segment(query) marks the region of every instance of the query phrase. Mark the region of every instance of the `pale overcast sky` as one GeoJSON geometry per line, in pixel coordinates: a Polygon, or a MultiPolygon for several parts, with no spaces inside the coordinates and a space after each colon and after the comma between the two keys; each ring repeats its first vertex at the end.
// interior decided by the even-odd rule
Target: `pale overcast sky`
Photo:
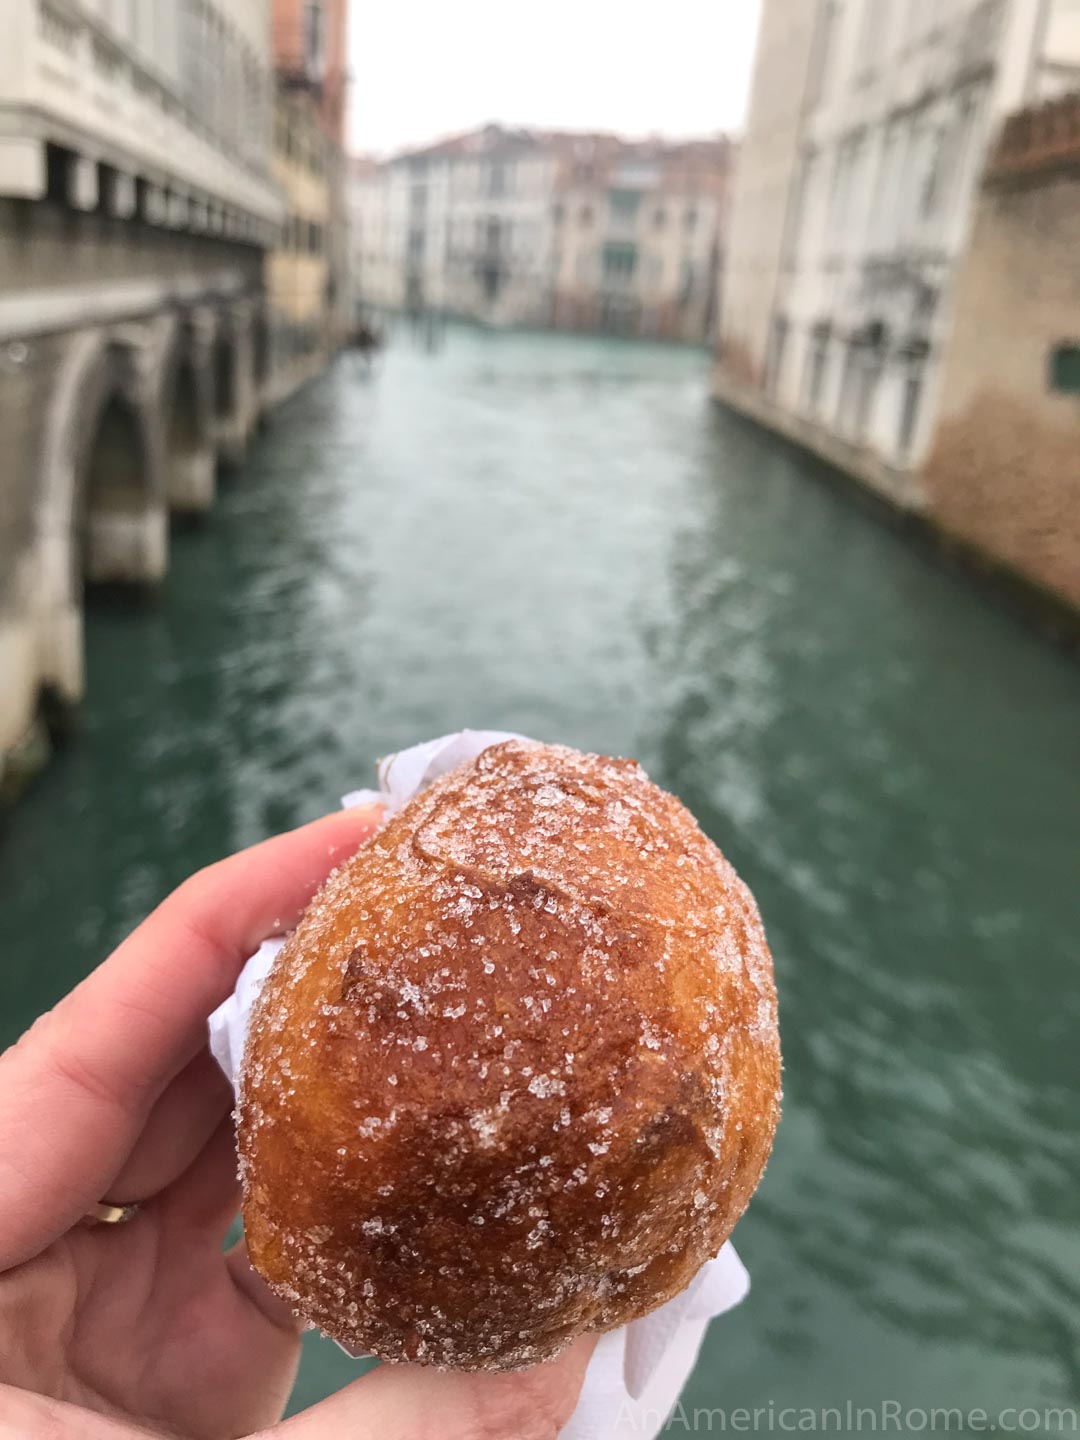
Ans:
{"type": "Polygon", "coordinates": [[[477,0],[353,0],[350,42],[352,150],[383,153],[495,120],[528,126],[612,130],[631,134],[700,135],[739,128],[746,105],[760,0],[477,0]]]}

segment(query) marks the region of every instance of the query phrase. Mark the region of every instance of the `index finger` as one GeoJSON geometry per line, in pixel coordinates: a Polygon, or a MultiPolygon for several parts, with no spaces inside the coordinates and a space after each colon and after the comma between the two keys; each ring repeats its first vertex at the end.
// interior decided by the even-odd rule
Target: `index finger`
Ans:
{"type": "Polygon", "coordinates": [[[106,1193],[161,1091],[206,1041],[206,1017],[230,992],[243,962],[265,937],[293,925],[323,879],[377,828],[381,817],[376,806],[336,814],[251,848],[198,873],[167,898],[105,962],[34,1026],[0,1060],[0,1270],[27,1259],[72,1225],[106,1193]]]}
{"type": "MultiPolygon", "coordinates": [[[[269,1430],[260,1432],[250,1440],[319,1440],[326,1436],[354,1436],[356,1440],[521,1440],[547,1440],[560,1434],[574,1413],[598,1336],[592,1333],[578,1338],[554,1359],[527,1370],[509,1373],[441,1371],[413,1364],[381,1365],[324,1401],[269,1430]]],[[[592,1419],[609,1425],[616,1402],[610,1399],[592,1419]]]]}

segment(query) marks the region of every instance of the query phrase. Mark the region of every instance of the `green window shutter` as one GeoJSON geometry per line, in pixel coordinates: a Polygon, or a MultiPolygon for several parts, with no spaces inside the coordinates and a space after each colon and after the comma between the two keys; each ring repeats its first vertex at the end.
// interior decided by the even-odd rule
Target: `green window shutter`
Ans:
{"type": "Polygon", "coordinates": [[[1051,352],[1049,362],[1049,387],[1059,393],[1080,395],[1080,342],[1058,344],[1051,352]]]}

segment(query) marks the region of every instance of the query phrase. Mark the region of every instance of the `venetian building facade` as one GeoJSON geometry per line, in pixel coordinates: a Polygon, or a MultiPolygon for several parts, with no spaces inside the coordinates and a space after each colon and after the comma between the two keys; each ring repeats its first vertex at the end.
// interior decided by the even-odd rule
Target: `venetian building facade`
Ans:
{"type": "Polygon", "coordinates": [[[1010,117],[987,170],[977,202],[970,248],[957,276],[954,325],[944,353],[939,422],[921,478],[929,512],[941,527],[970,547],[1080,612],[1080,92],[1010,117]]]}
{"type": "Polygon", "coordinates": [[[383,294],[384,282],[382,271],[385,254],[385,218],[383,200],[385,194],[379,163],[369,156],[352,156],[347,161],[346,199],[348,216],[350,323],[355,324],[367,318],[372,303],[364,297],[383,294]]]}
{"type": "Polygon", "coordinates": [[[955,272],[968,240],[980,173],[1006,114],[1025,102],[1066,89],[1080,76],[1080,9],[1070,0],[826,0],[802,7],[794,0],[766,0],[747,131],[736,186],[726,308],[716,374],[716,393],[843,465],[902,505],[921,506],[917,473],[931,439],[937,413],[943,352],[951,326],[955,272]]]}
{"type": "Polygon", "coordinates": [[[602,137],[568,137],[560,146],[555,188],[555,288],[553,322],[558,327],[701,341],[710,337],[717,317],[728,194],[734,148],[726,139],[666,145],[655,141],[632,145],[602,137]]]}
{"type": "Polygon", "coordinates": [[[553,148],[529,132],[491,127],[457,141],[451,157],[446,261],[446,306],[452,313],[468,315],[497,326],[543,326],[551,323],[554,301],[554,228],[557,163],[553,148]]]}
{"type": "Polygon", "coordinates": [[[364,281],[356,303],[414,313],[435,310],[499,326],[517,325],[606,331],[704,342],[714,324],[733,148],[728,141],[630,143],[613,137],[538,132],[490,126],[399,157],[355,178],[355,224],[367,237],[363,251],[364,281]]]}
{"type": "Polygon", "coordinates": [[[276,396],[284,396],[324,367],[334,343],[330,322],[330,277],[329,236],[331,205],[332,148],[319,121],[316,103],[306,89],[279,86],[275,97],[272,172],[285,201],[286,213],[279,243],[267,256],[266,273],[271,315],[271,365],[276,396]]]}
{"type": "Polygon", "coordinates": [[[347,55],[348,0],[273,0],[272,33],[276,78],[275,173],[285,192],[290,219],[273,265],[271,288],[279,338],[290,354],[284,370],[294,383],[318,366],[318,357],[330,355],[342,344],[349,322],[349,235],[345,135],[349,82],[347,55]]]}
{"type": "Polygon", "coordinates": [[[204,510],[213,503],[217,464],[240,459],[263,402],[269,362],[263,264],[284,215],[270,172],[272,73],[268,0],[175,0],[125,5],[92,0],[77,6],[52,0],[7,0],[0,58],[0,429],[6,458],[0,474],[0,787],[19,769],[21,758],[48,742],[49,721],[77,701],[83,690],[82,612],[84,587],[99,582],[156,585],[168,571],[168,512],[204,510]]]}

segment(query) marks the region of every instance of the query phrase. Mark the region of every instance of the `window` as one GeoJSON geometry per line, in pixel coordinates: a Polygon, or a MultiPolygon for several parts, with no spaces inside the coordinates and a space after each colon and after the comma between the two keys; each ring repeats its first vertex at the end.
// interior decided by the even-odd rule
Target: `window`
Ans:
{"type": "Polygon", "coordinates": [[[826,0],[820,19],[814,42],[814,52],[811,58],[807,97],[807,108],[811,109],[817,106],[826,96],[829,86],[841,10],[840,0],[826,0]]]}
{"type": "Polygon", "coordinates": [[[827,253],[836,254],[843,250],[847,236],[846,231],[852,196],[852,185],[861,142],[857,140],[846,140],[839,145],[834,160],[826,230],[827,236],[827,253]]]}
{"type": "Polygon", "coordinates": [[[864,346],[862,350],[856,406],[854,438],[860,443],[865,442],[867,434],[874,417],[877,394],[883,367],[883,355],[878,347],[864,346]]]}
{"type": "Polygon", "coordinates": [[[898,123],[894,121],[889,123],[884,133],[880,154],[871,207],[870,228],[870,244],[873,251],[886,251],[892,246],[895,236],[890,210],[898,181],[898,144],[900,133],[898,123]]]}
{"type": "Polygon", "coordinates": [[[303,14],[304,65],[309,75],[318,78],[323,76],[325,64],[325,18],[322,0],[307,0],[303,14]]]}
{"type": "Polygon", "coordinates": [[[636,270],[637,260],[637,247],[631,243],[619,242],[609,242],[604,246],[603,257],[603,270],[605,278],[622,280],[631,278],[636,270]]]}
{"type": "Polygon", "coordinates": [[[582,228],[586,228],[590,227],[593,221],[593,210],[591,206],[587,204],[582,206],[579,212],[579,222],[582,228]]]}
{"type": "Polygon", "coordinates": [[[851,143],[849,166],[843,223],[842,248],[849,254],[858,251],[862,244],[870,217],[868,212],[869,190],[869,170],[870,150],[865,133],[860,133],[851,143]]]}
{"type": "Polygon", "coordinates": [[[969,92],[949,120],[941,125],[933,135],[932,151],[920,199],[920,210],[923,218],[932,218],[941,214],[951,202],[954,212],[961,196],[966,193],[968,174],[968,155],[979,107],[977,95],[969,92]]]}
{"type": "Polygon", "coordinates": [[[789,322],[785,316],[775,316],[772,325],[766,362],[764,388],[769,397],[775,397],[779,391],[789,331],[789,322]]]}
{"type": "Polygon", "coordinates": [[[880,49],[882,38],[882,7],[881,0],[862,0],[863,9],[857,43],[855,68],[857,78],[867,77],[875,69],[875,59],[880,49]]]}
{"type": "Polygon", "coordinates": [[[1080,395],[1080,340],[1060,344],[1053,349],[1049,358],[1048,388],[1063,394],[1080,395]]]}
{"type": "Polygon", "coordinates": [[[638,191],[622,189],[609,190],[609,202],[612,219],[630,222],[634,220],[637,214],[641,197],[638,191]]]}
{"type": "Polygon", "coordinates": [[[803,381],[803,405],[806,412],[811,418],[817,418],[820,412],[826,377],[830,342],[830,329],[827,322],[819,322],[811,329],[803,381]]]}
{"type": "Polygon", "coordinates": [[[259,68],[251,52],[247,50],[243,61],[242,141],[246,149],[258,148],[262,123],[262,97],[259,68]]]}
{"type": "Polygon", "coordinates": [[[939,125],[929,133],[929,158],[922,184],[919,202],[919,212],[923,218],[931,218],[939,207],[945,183],[952,168],[951,153],[955,138],[946,125],[939,125]]]}
{"type": "Polygon", "coordinates": [[[784,237],[782,262],[786,270],[794,268],[799,250],[807,208],[807,201],[814,171],[814,154],[808,150],[802,155],[793,189],[790,209],[784,237]]]}
{"type": "Polygon", "coordinates": [[[552,217],[553,223],[557,226],[561,225],[564,219],[565,212],[564,207],[561,203],[555,203],[552,209],[552,217]]]}
{"type": "Polygon", "coordinates": [[[924,361],[920,359],[910,361],[908,372],[905,378],[898,436],[898,452],[901,461],[907,457],[914,441],[922,396],[924,376],[924,361]]]}
{"type": "Polygon", "coordinates": [[[860,366],[859,343],[854,339],[850,339],[846,342],[838,396],[835,429],[843,436],[851,439],[852,425],[852,415],[860,366]]]}
{"type": "Polygon", "coordinates": [[[905,242],[910,234],[912,217],[917,211],[918,160],[922,141],[920,121],[917,116],[911,116],[901,123],[897,141],[896,175],[892,193],[889,198],[890,228],[894,245],[905,242]]]}

